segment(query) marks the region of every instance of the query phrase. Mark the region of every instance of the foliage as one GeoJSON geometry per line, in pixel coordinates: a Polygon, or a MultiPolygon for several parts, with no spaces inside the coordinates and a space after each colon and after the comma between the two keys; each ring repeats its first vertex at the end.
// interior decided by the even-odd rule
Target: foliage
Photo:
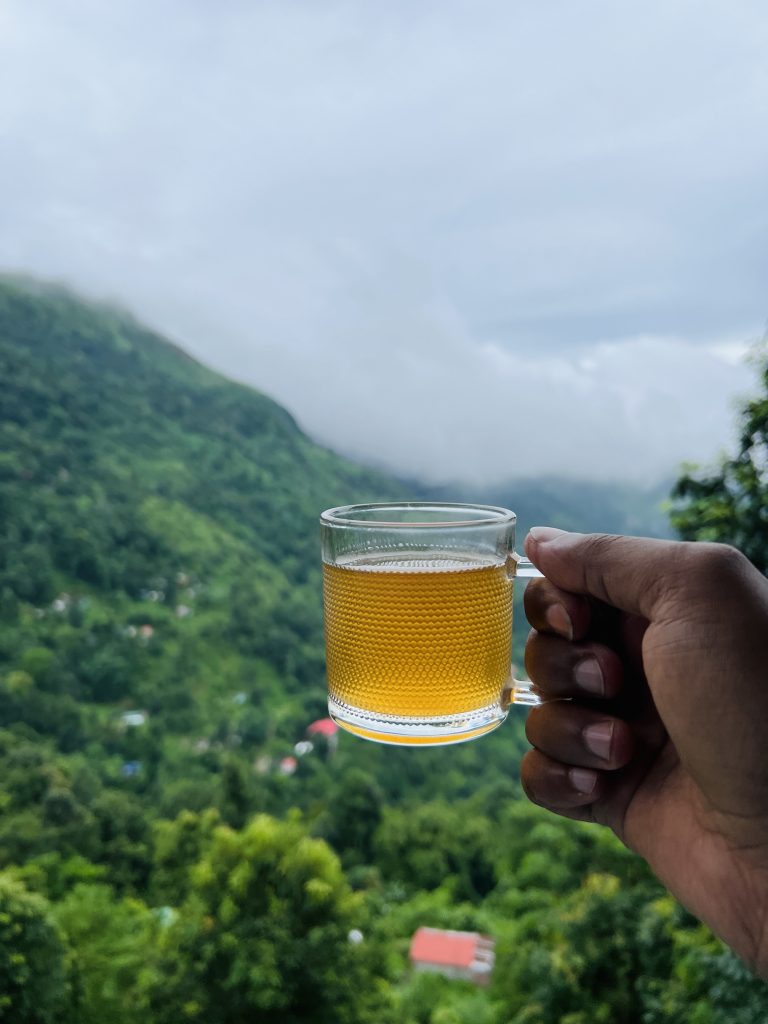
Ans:
{"type": "Polygon", "coordinates": [[[0,1019],[19,1024],[64,1024],[76,1021],[76,995],[68,947],[50,915],[50,908],[41,896],[26,891],[22,884],[7,874],[0,874],[0,1019]]]}
{"type": "Polygon", "coordinates": [[[332,1019],[340,1024],[382,1020],[386,1010],[383,981],[365,943],[353,944],[348,937],[353,928],[366,925],[362,899],[351,892],[336,858],[323,841],[311,839],[297,819],[282,822],[260,815],[239,833],[225,827],[216,828],[207,850],[193,871],[193,891],[163,938],[160,979],[153,989],[152,1000],[157,1021],[203,1020],[212,1024],[234,1024],[247,1018],[283,1024],[296,1020],[319,1023],[332,1019]]]}
{"type": "Polygon", "coordinates": [[[139,900],[116,897],[110,886],[103,884],[87,884],[79,883],[55,906],[55,919],[75,952],[74,961],[82,993],[82,1006],[78,1015],[78,1024],[139,1024],[146,1019],[147,1007],[144,992],[151,984],[153,965],[152,954],[158,923],[151,911],[139,900]]]}
{"type": "Polygon", "coordinates": [[[724,456],[718,467],[708,473],[689,470],[677,482],[673,491],[672,523],[684,539],[726,542],[735,545],[763,572],[768,572],[768,358],[763,355],[761,369],[762,394],[746,403],[741,411],[738,446],[735,454],[724,456]]]}
{"type": "Polygon", "coordinates": [[[459,899],[478,899],[488,894],[496,884],[495,868],[491,858],[491,823],[487,816],[471,813],[469,807],[455,807],[437,800],[424,804],[388,809],[377,832],[375,844],[375,858],[385,876],[417,889],[435,889],[450,879],[455,897],[459,899]]]}

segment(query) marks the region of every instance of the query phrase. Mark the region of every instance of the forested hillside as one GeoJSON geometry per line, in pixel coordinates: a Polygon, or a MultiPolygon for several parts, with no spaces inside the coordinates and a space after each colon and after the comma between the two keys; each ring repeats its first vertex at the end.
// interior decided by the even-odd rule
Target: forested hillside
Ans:
{"type": "MultiPolygon", "coordinates": [[[[404,1024],[582,1024],[651,1021],[745,1024],[766,1019],[761,987],[652,881],[641,863],[604,832],[552,817],[524,802],[516,780],[523,739],[519,716],[483,741],[445,750],[391,750],[351,738],[307,744],[307,727],[326,714],[316,516],[325,506],[426,493],[425,489],[361,468],[318,446],[268,397],[207,370],[124,313],[83,302],[63,290],[7,279],[0,289],[0,1021],[93,1024],[377,1022],[404,1024]],[[419,925],[482,931],[496,940],[497,967],[488,989],[408,971],[408,943],[419,925]]],[[[508,492],[544,521],[581,529],[633,529],[641,494],[549,482],[471,496],[500,502],[508,492]]]]}

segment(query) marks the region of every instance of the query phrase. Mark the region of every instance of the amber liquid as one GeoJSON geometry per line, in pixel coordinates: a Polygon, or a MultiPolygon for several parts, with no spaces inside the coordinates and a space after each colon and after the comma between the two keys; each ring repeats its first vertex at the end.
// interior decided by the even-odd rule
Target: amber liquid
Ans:
{"type": "Polygon", "coordinates": [[[503,564],[487,565],[452,557],[406,558],[361,561],[347,565],[324,565],[324,596],[327,663],[330,696],[345,706],[380,715],[434,717],[458,714],[488,707],[498,701],[510,673],[512,608],[512,583],[503,564]]]}

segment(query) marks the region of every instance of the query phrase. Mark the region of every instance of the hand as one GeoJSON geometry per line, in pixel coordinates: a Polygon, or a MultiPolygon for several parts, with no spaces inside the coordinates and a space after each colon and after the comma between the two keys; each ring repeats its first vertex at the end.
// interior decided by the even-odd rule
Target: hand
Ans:
{"type": "Polygon", "coordinates": [[[526,647],[526,669],[545,703],[529,712],[526,735],[535,749],[525,755],[520,773],[528,798],[561,815],[608,825],[626,845],[644,857],[665,886],[758,972],[768,977],[768,581],[735,549],[721,545],[567,533],[538,527],[526,539],[526,553],[547,578],[529,583],[525,597],[526,614],[533,628],[526,647]]]}

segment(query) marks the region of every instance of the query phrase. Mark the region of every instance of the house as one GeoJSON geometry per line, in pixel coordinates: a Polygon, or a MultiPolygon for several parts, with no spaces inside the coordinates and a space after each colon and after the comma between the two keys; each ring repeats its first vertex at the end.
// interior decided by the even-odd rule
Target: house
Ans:
{"type": "Polygon", "coordinates": [[[134,728],[142,726],[146,723],[148,716],[147,711],[136,710],[134,711],[128,711],[124,712],[120,715],[119,722],[122,728],[134,728]]]}
{"type": "Polygon", "coordinates": [[[489,983],[495,960],[494,940],[479,933],[421,927],[415,933],[411,941],[409,957],[414,971],[439,973],[446,977],[464,979],[482,987],[489,983]]]}
{"type": "Polygon", "coordinates": [[[323,739],[327,744],[329,751],[334,752],[338,744],[338,725],[333,719],[326,717],[315,721],[310,724],[306,731],[308,737],[313,740],[323,739]]]}

